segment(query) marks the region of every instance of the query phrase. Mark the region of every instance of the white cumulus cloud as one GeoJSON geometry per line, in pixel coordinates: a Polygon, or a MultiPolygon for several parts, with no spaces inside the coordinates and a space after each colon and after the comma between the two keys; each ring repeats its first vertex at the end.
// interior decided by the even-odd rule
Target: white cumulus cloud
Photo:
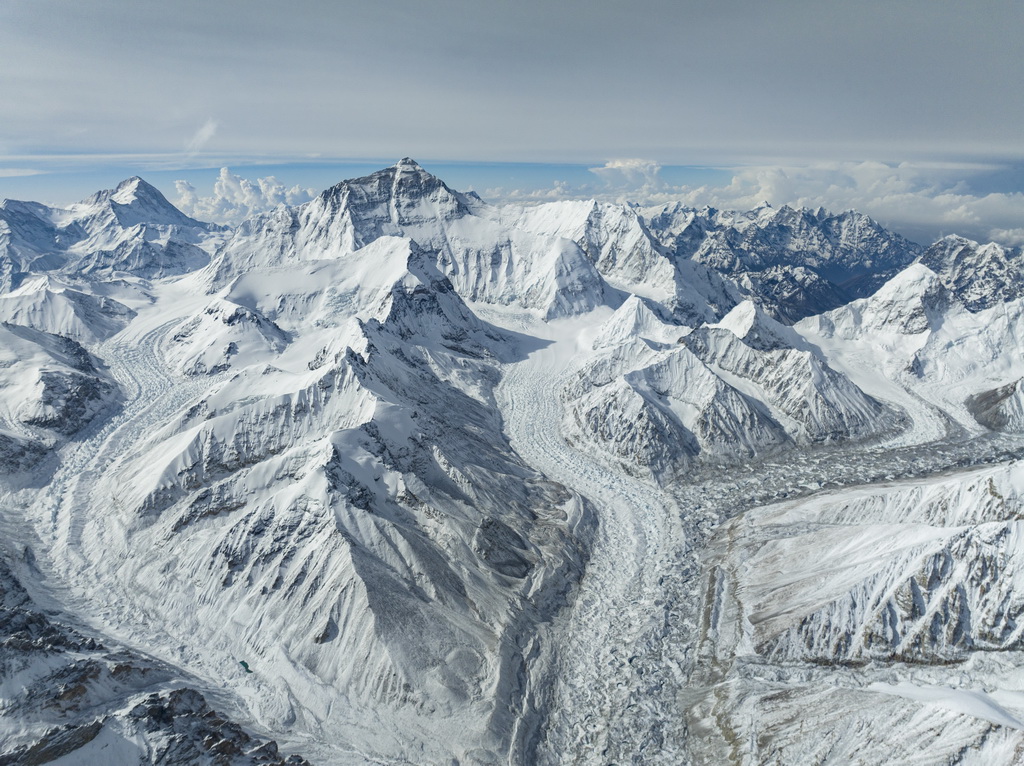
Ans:
{"type": "Polygon", "coordinates": [[[281,205],[292,206],[308,201],[317,194],[314,189],[297,186],[287,187],[272,176],[251,180],[233,173],[226,167],[221,169],[211,195],[201,195],[191,183],[183,180],[176,181],[175,185],[179,196],[175,203],[183,212],[197,219],[229,224],[236,224],[250,217],[276,208],[281,205]]]}
{"type": "Polygon", "coordinates": [[[1015,246],[1024,245],[1024,228],[1015,228],[1013,229],[998,229],[992,230],[991,235],[992,239],[1006,245],[1015,246]]]}
{"type": "Polygon", "coordinates": [[[611,186],[625,186],[647,188],[657,188],[663,185],[660,177],[661,167],[660,163],[652,160],[638,159],[614,159],[606,162],[604,166],[588,169],[611,186]]]}

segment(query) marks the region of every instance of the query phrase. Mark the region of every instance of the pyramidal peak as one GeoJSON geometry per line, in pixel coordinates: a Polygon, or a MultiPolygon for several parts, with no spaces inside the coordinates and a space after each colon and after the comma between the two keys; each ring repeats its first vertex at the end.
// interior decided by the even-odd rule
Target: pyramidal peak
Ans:
{"type": "Polygon", "coordinates": [[[105,220],[112,216],[119,225],[127,228],[141,223],[149,225],[171,225],[207,229],[218,228],[213,225],[200,222],[186,215],[173,205],[160,190],[138,176],[133,176],[122,181],[115,188],[98,191],[81,202],[70,207],[73,219],[85,222],[94,221],[97,216],[105,220]]]}
{"type": "Polygon", "coordinates": [[[362,222],[361,226],[370,225],[379,230],[379,234],[402,235],[401,226],[449,220],[467,215],[470,211],[471,203],[466,196],[451,189],[439,178],[423,168],[411,158],[406,157],[391,166],[362,177],[344,180],[320,194],[318,205],[329,210],[342,211],[347,209],[354,221],[362,222]],[[385,222],[398,229],[378,229],[385,222]]]}
{"type": "Polygon", "coordinates": [[[139,176],[133,176],[120,181],[114,188],[99,190],[83,200],[79,204],[85,206],[94,206],[112,202],[122,205],[131,205],[137,201],[146,200],[161,201],[165,204],[170,204],[159,190],[154,187],[139,176]]]}
{"type": "Polygon", "coordinates": [[[752,347],[764,350],[779,348],[801,348],[804,344],[797,332],[769,316],[761,307],[751,300],[744,300],[735,306],[720,322],[708,325],[709,328],[728,330],[752,347]]]}
{"type": "Polygon", "coordinates": [[[110,199],[119,204],[128,205],[141,200],[152,201],[169,205],[169,203],[160,191],[139,176],[133,176],[120,182],[111,194],[110,199]]]}

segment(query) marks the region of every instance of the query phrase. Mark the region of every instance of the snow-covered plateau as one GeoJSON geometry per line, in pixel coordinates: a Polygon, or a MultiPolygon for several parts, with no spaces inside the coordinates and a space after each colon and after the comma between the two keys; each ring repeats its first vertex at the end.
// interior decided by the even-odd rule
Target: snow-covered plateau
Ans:
{"type": "Polygon", "coordinates": [[[499,207],[451,187],[407,159],[228,229],[188,218],[139,177],[62,210],[17,200],[0,202],[0,764],[847,764],[1024,763],[1024,256],[1020,250],[950,236],[922,248],[859,213],[763,207],[748,212],[581,201],[499,207]]]}

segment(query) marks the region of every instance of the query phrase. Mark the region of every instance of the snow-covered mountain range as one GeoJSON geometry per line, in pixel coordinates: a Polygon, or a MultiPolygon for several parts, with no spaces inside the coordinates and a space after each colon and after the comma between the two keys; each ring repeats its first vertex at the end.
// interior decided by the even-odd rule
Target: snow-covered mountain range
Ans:
{"type": "Polygon", "coordinates": [[[394,764],[950,762],[1012,763],[1024,749],[1024,693],[1020,684],[1019,520],[1024,514],[1024,357],[1024,258],[1020,250],[949,237],[922,248],[860,214],[761,207],[748,212],[571,201],[496,207],[405,160],[366,177],[344,181],[297,208],[280,208],[230,229],[189,219],[139,177],[63,210],[15,200],[0,205],[0,763],[269,763],[394,764]]]}

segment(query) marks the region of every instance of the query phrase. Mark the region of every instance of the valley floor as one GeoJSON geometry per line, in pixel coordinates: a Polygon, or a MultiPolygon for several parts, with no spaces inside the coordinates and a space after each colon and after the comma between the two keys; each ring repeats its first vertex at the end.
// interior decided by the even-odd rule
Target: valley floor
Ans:
{"type": "MultiPolygon", "coordinates": [[[[572,608],[541,631],[548,655],[535,664],[531,682],[538,697],[539,741],[533,757],[537,763],[572,764],[1014,762],[1022,741],[1016,652],[993,652],[971,646],[937,664],[932,658],[895,662],[887,656],[774,663],[740,640],[751,621],[740,600],[748,582],[733,583],[727,598],[722,593],[722,566],[742,570],[762,587],[781,590],[781,612],[794,611],[786,569],[752,570],[754,553],[777,537],[807,533],[805,520],[784,531],[760,526],[780,501],[788,507],[854,503],[865,494],[971,484],[987,473],[1011,470],[1024,447],[1020,438],[990,435],[968,439],[953,426],[949,438],[921,444],[934,430],[934,413],[924,412],[929,429],[913,427],[873,445],[813,448],[748,465],[693,473],[663,486],[628,474],[566,442],[561,430],[563,407],[558,395],[571,375],[578,345],[587,343],[586,323],[564,322],[539,331],[548,344],[509,370],[498,393],[512,444],[528,462],[589,500],[600,529],[572,608]],[[907,730],[892,728],[891,719],[906,721],[907,730]]],[[[822,573],[859,565],[850,588],[873,571],[857,559],[847,563],[813,537],[783,560],[792,568],[827,557],[822,573]]],[[[871,546],[867,558],[892,556],[891,550],[877,543],[877,529],[848,523],[841,532],[844,546],[871,546]]],[[[917,574],[920,555],[894,564],[890,582],[875,587],[884,593],[917,574]]],[[[900,517],[919,508],[896,508],[885,521],[898,536],[917,519],[900,517]]],[[[842,630],[862,633],[864,614],[853,614],[842,630]]],[[[965,518],[931,522],[954,527],[965,518]]],[[[842,587],[824,600],[841,599],[842,587]]],[[[818,579],[806,587],[825,587],[818,579]]]]}
{"type": "MultiPolygon", "coordinates": [[[[687,543],[683,520],[672,499],[655,484],[610,469],[567,443],[561,434],[562,405],[559,395],[578,355],[576,345],[587,342],[586,324],[567,322],[554,327],[545,346],[508,371],[498,392],[512,445],[532,466],[585,497],[598,521],[598,533],[585,574],[576,593],[572,609],[544,629],[548,655],[536,663],[530,681],[539,692],[543,738],[533,756],[540,763],[621,762],[631,753],[649,753],[651,735],[670,748],[664,753],[678,760],[681,738],[677,722],[646,718],[660,732],[650,735],[637,728],[638,706],[654,704],[660,679],[645,675],[637,656],[651,636],[663,630],[670,612],[662,590],[664,574],[673,570],[672,554],[687,543]]],[[[669,670],[667,663],[680,661],[665,653],[661,673],[669,670]]]]}
{"type": "MultiPolygon", "coordinates": [[[[991,474],[1013,474],[1004,481],[1019,488],[1021,440],[993,435],[968,439],[954,428],[945,440],[906,446],[906,434],[859,447],[822,446],[727,469],[706,468],[662,483],[630,474],[564,437],[561,393],[601,316],[545,324],[507,313],[490,312],[488,320],[537,339],[538,348],[506,368],[496,394],[512,446],[528,465],[581,496],[597,526],[588,563],[570,606],[535,627],[539,649],[527,666],[524,710],[507,757],[510,763],[576,764],[783,763],[881,763],[894,754],[898,762],[1012,763],[1020,751],[1024,726],[1024,687],[1015,640],[959,639],[946,647],[941,636],[916,655],[896,656],[869,643],[856,648],[872,618],[855,604],[862,597],[884,613],[889,597],[916,576],[964,528],[1001,523],[1015,542],[1016,515],[969,518],[921,516],[921,508],[940,499],[894,502],[889,515],[872,521],[815,519],[815,509],[880,504],[885,497],[937,487],[953,494],[991,474]],[[822,618],[836,659],[811,651],[814,641],[798,631],[848,597],[855,606],[822,618]],[[776,621],[767,634],[754,636],[768,611],[776,621]],[[857,575],[829,583],[830,573],[851,571],[857,575]],[[780,539],[789,540],[787,550],[768,555],[780,539]],[[824,557],[831,563],[820,571],[808,566],[824,557]],[[841,522],[842,541],[826,533],[841,522]],[[880,580],[875,560],[887,562],[880,580]],[[762,600],[752,613],[752,593],[762,600]]],[[[40,604],[63,613],[80,629],[179,667],[206,696],[238,721],[319,763],[417,762],[380,759],[339,743],[327,747],[266,725],[266,688],[245,678],[228,686],[216,678],[221,655],[169,643],[149,632],[145,614],[129,619],[132,583],[118,579],[119,558],[91,548],[106,538],[89,528],[118,523],[116,513],[101,519],[87,515],[103,499],[94,496],[95,479],[145,433],[187,406],[210,383],[207,379],[173,380],[156,353],[172,323],[147,324],[144,319],[98,349],[127,395],[123,409],[63,450],[61,466],[40,495],[30,488],[8,495],[3,523],[8,556],[17,561],[25,549],[42,552],[22,573],[35,572],[29,589],[40,604]]],[[[938,574],[946,590],[981,588],[973,572],[938,574]]],[[[1017,613],[1015,603],[991,608],[1012,622],[1017,613]]],[[[969,592],[954,607],[969,610],[969,592]]]]}

